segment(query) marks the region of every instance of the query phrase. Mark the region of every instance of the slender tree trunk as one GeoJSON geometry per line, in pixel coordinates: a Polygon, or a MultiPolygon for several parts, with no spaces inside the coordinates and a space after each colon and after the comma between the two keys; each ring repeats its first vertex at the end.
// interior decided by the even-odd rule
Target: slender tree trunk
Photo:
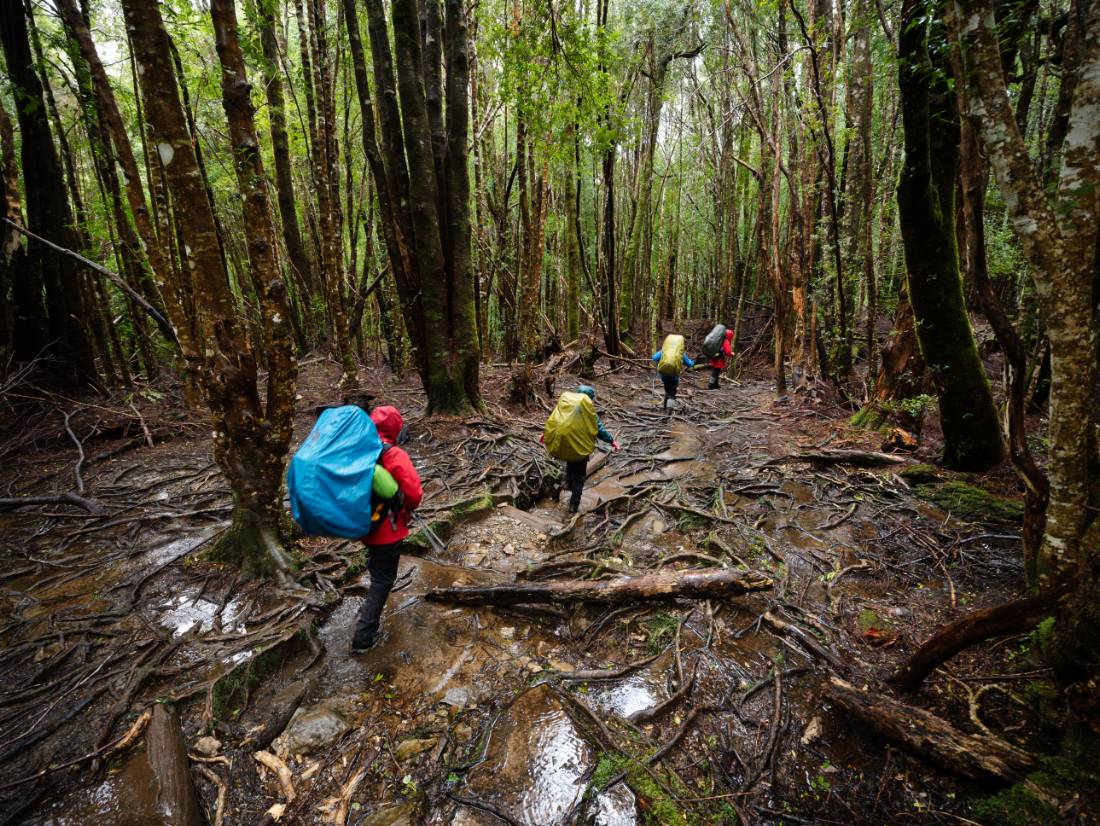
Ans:
{"type": "Polygon", "coordinates": [[[569,147],[568,159],[566,163],[563,188],[566,258],[566,289],[565,293],[566,331],[567,337],[570,341],[577,340],[580,330],[582,262],[581,257],[578,215],[581,185],[579,165],[579,146],[577,142],[577,124],[570,124],[568,137],[569,147]]]}
{"type": "Polygon", "coordinates": [[[285,111],[285,101],[280,70],[279,48],[275,25],[275,0],[257,0],[259,8],[260,37],[264,60],[262,64],[268,112],[277,197],[282,226],[282,233],[290,262],[311,295],[316,289],[313,270],[303,242],[297,212],[285,111]]]}

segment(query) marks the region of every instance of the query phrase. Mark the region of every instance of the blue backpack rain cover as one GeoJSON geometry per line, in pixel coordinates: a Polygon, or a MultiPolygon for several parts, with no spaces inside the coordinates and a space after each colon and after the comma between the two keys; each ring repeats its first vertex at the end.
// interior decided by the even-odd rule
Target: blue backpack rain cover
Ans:
{"type": "Polygon", "coordinates": [[[375,425],[367,413],[355,405],[326,409],[318,419],[309,435],[289,462],[287,480],[292,516],[307,535],[361,538],[371,531],[371,502],[373,473],[383,446],[375,425]]]}

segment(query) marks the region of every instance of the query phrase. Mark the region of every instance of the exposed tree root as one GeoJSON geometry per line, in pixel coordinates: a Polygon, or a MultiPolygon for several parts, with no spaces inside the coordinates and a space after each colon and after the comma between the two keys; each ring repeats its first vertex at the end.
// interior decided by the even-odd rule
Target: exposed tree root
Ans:
{"type": "Polygon", "coordinates": [[[906,691],[917,691],[927,676],[941,664],[968,647],[993,637],[1025,632],[1039,624],[1068,592],[1067,587],[1034,596],[1016,600],[973,612],[944,627],[921,646],[899,670],[889,678],[889,682],[906,691]]]}

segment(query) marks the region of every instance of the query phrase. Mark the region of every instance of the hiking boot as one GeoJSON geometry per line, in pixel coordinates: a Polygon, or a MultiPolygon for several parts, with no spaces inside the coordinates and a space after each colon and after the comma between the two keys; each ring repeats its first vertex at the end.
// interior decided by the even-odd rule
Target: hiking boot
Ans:
{"type": "Polygon", "coordinates": [[[364,654],[375,646],[378,641],[378,637],[377,637],[365,643],[353,642],[350,648],[350,654],[353,656],[364,654]]]}
{"type": "Polygon", "coordinates": [[[357,640],[353,640],[350,649],[350,654],[354,656],[363,654],[375,647],[386,638],[385,632],[380,632],[368,641],[362,642],[357,640]]]}

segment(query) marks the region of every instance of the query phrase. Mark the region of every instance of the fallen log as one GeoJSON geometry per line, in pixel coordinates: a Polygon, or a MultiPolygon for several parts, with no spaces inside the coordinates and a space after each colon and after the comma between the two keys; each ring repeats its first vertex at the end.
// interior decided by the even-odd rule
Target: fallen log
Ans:
{"type": "Polygon", "coordinates": [[[774,584],[772,578],[752,573],[747,574],[726,570],[705,569],[694,571],[667,571],[636,577],[622,577],[610,580],[569,580],[545,583],[466,586],[432,589],[425,596],[428,600],[460,605],[514,605],[528,603],[554,603],[566,601],[581,601],[612,604],[653,600],[721,598],[769,588],[774,584]]]}
{"type": "Polygon", "coordinates": [[[1036,626],[1048,615],[1059,600],[1068,592],[1063,588],[975,611],[942,628],[919,648],[888,680],[902,690],[910,692],[917,691],[927,677],[940,665],[966,648],[993,637],[1026,632],[1036,626]]]}
{"type": "Polygon", "coordinates": [[[188,756],[181,729],[179,717],[174,707],[164,703],[159,703],[154,706],[146,731],[146,759],[158,783],[157,802],[157,811],[163,814],[167,822],[180,826],[202,826],[203,818],[191,774],[188,756]]]}
{"type": "Polygon", "coordinates": [[[1020,781],[1034,764],[1032,757],[1001,740],[987,736],[967,734],[926,710],[897,702],[880,691],[872,695],[833,675],[825,686],[824,698],[872,728],[878,734],[936,765],[973,780],[992,780],[1010,783],[1020,781]]]}
{"type": "Polygon", "coordinates": [[[908,462],[908,457],[875,451],[844,450],[837,449],[802,452],[785,457],[784,461],[806,461],[818,464],[847,464],[866,467],[900,464],[908,462]]]}

